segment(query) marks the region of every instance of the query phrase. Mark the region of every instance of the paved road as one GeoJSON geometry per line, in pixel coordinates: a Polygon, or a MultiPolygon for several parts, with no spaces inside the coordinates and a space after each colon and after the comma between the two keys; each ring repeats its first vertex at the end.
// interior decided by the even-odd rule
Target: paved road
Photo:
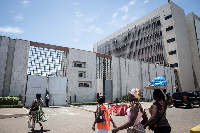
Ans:
{"type": "MultiPolygon", "coordinates": [[[[63,107],[61,108],[45,108],[43,109],[50,117],[48,121],[44,123],[43,122],[44,129],[44,133],[95,133],[91,128],[92,125],[94,120],[94,113],[80,109],[75,108],[71,107],[63,107]]],[[[190,109],[180,108],[168,108],[167,113],[167,117],[172,127],[172,133],[189,133],[189,129],[195,126],[200,124],[200,108],[195,107],[197,108],[190,109]]],[[[33,133],[27,127],[27,117],[21,117],[19,118],[14,118],[0,119],[0,133],[33,133]]],[[[127,120],[127,116],[112,116],[117,126],[124,124],[127,120]]],[[[36,124],[36,129],[35,133],[39,133],[39,124],[36,124]]],[[[92,109],[90,110],[97,108],[94,106],[88,106],[86,107],[92,109]]],[[[145,104],[145,108],[149,107],[151,105],[149,104],[145,104]]],[[[122,130],[124,131],[119,131],[119,133],[126,133],[126,130],[122,130]]],[[[147,130],[146,129],[147,133],[152,133],[152,131],[147,130]]],[[[149,113],[147,112],[147,113],[149,117],[149,113]]]]}

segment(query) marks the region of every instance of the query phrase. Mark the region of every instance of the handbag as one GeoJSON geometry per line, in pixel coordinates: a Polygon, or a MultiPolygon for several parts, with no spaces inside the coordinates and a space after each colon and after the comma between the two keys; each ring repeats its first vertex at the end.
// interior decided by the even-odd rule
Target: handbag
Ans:
{"type": "Polygon", "coordinates": [[[29,117],[28,122],[28,128],[35,128],[35,124],[33,119],[31,118],[33,117],[29,117]]]}
{"type": "Polygon", "coordinates": [[[31,108],[31,111],[35,111],[40,109],[39,108],[35,101],[34,102],[31,108]]]}
{"type": "Polygon", "coordinates": [[[146,132],[143,125],[142,124],[139,124],[132,126],[127,129],[127,133],[146,133],[146,132]]]}

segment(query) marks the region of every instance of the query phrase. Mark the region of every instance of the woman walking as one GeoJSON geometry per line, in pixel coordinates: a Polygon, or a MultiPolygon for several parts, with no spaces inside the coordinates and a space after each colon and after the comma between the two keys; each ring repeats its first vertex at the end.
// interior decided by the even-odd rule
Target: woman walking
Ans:
{"type": "Polygon", "coordinates": [[[139,94],[140,90],[138,89],[131,89],[133,90],[129,91],[128,96],[129,102],[130,100],[130,105],[128,109],[127,110],[128,122],[123,125],[112,130],[112,133],[115,133],[119,131],[120,130],[127,129],[127,133],[145,133],[144,127],[143,126],[148,120],[147,115],[142,105],[139,103],[138,98],[140,97],[139,94]],[[143,118],[143,119],[140,123],[141,118],[143,118]]]}
{"type": "Polygon", "coordinates": [[[171,132],[171,128],[166,117],[166,114],[167,106],[171,105],[172,103],[168,96],[167,95],[167,99],[165,102],[165,96],[163,92],[159,89],[155,90],[154,89],[153,96],[153,97],[155,101],[151,107],[150,107],[149,111],[151,115],[150,119],[149,120],[145,125],[145,129],[148,125],[149,127],[149,129],[154,131],[154,133],[169,133],[171,132]]]}
{"type": "MultiPolygon", "coordinates": [[[[41,128],[40,130],[43,131],[43,127],[41,122],[44,122],[48,120],[48,115],[45,114],[42,109],[43,104],[43,100],[41,98],[41,94],[36,94],[36,97],[33,101],[30,111],[30,113],[32,116],[34,123],[36,122],[37,124],[38,122],[41,128]]],[[[34,129],[35,128],[32,128],[32,132],[34,129]]]]}

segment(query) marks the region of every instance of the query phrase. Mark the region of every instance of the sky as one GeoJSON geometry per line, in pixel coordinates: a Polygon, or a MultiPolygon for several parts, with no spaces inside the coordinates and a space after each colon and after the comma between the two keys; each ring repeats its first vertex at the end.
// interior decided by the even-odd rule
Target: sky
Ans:
{"type": "MultiPolygon", "coordinates": [[[[93,45],[97,42],[127,25],[165,4],[169,1],[167,0],[0,0],[0,36],[4,36],[9,37],[13,39],[21,39],[36,42],[54,45],[71,48],[79,49],[89,51],[93,51],[93,45]]],[[[199,16],[200,16],[200,0],[170,0],[185,10],[185,14],[188,14],[192,12],[199,16]]]]}

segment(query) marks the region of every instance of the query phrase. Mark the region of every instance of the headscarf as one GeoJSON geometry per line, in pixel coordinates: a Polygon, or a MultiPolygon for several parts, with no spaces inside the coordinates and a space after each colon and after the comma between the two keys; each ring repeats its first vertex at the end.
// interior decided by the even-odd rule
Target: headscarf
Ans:
{"type": "Polygon", "coordinates": [[[140,89],[134,88],[132,89],[128,92],[136,98],[140,98],[140,89]]]}
{"type": "MultiPolygon", "coordinates": [[[[141,92],[140,94],[140,89],[134,88],[130,90],[129,93],[134,96],[134,97],[138,99],[139,97],[140,99],[141,92]]],[[[141,112],[143,113],[144,112],[143,108],[139,102],[138,101],[134,101],[130,103],[129,107],[131,107],[135,104],[138,104],[138,106],[141,112]]]]}

